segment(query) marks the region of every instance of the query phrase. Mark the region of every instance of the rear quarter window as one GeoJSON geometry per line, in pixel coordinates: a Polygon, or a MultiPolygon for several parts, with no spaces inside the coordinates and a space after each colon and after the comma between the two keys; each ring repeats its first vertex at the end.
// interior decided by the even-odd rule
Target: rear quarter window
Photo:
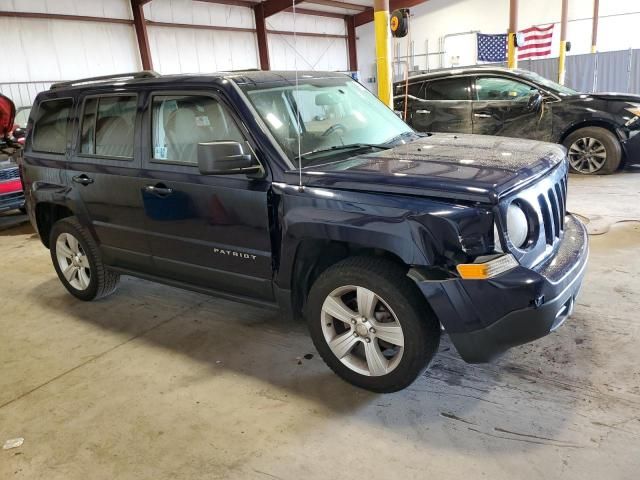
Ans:
{"type": "Polygon", "coordinates": [[[135,123],[137,104],[137,95],[127,95],[92,97],[85,99],[82,120],[80,154],[93,155],[112,158],[131,159],[133,156],[135,123]]]}
{"type": "Polygon", "coordinates": [[[32,150],[40,152],[65,154],[68,135],[69,121],[70,114],[73,102],[72,99],[55,99],[41,102],[38,108],[34,123],[33,131],[32,150]]]}

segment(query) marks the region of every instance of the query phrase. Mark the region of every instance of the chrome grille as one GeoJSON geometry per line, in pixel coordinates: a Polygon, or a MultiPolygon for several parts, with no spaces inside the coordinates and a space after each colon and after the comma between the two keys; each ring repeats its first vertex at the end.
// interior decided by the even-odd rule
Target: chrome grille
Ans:
{"type": "Polygon", "coordinates": [[[542,219],[545,235],[546,244],[552,246],[561,236],[564,229],[564,219],[566,211],[566,191],[567,185],[566,180],[566,176],[563,176],[558,179],[547,189],[541,193],[537,197],[542,219]]]}
{"type": "Polygon", "coordinates": [[[552,253],[563,238],[566,210],[568,164],[564,161],[546,175],[533,184],[514,195],[501,200],[499,210],[503,224],[505,226],[508,207],[512,202],[516,201],[522,205],[528,205],[531,209],[526,213],[533,219],[538,235],[524,250],[518,249],[509,243],[506,244],[506,249],[515,256],[522,265],[533,266],[538,264],[552,253]]]}
{"type": "Polygon", "coordinates": [[[0,172],[0,181],[3,181],[12,179],[19,178],[19,171],[17,167],[12,168],[1,169],[0,172]]]}

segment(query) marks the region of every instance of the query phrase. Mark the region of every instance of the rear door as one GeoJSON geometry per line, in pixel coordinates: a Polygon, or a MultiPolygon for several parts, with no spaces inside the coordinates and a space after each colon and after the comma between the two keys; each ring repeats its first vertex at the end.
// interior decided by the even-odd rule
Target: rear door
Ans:
{"type": "Polygon", "coordinates": [[[491,75],[493,76],[480,76],[475,79],[473,109],[473,133],[489,135],[496,135],[543,140],[550,138],[551,130],[551,115],[543,104],[541,108],[531,108],[530,101],[538,91],[536,87],[510,78],[491,75]]]}
{"type": "Polygon", "coordinates": [[[141,160],[139,148],[135,148],[140,129],[139,96],[134,92],[116,94],[86,95],[81,102],[79,121],[69,171],[73,195],[80,199],[78,213],[82,222],[92,229],[107,263],[121,268],[144,272],[152,272],[151,249],[147,236],[142,197],[143,180],[140,176],[141,160]]]}
{"type": "Polygon", "coordinates": [[[265,300],[272,300],[272,263],[269,212],[268,208],[270,183],[269,178],[250,178],[243,174],[221,175],[200,175],[197,162],[197,143],[228,140],[244,143],[250,151],[254,151],[246,131],[227,104],[217,94],[189,91],[155,91],[148,100],[144,122],[145,128],[145,157],[143,163],[146,177],[143,196],[146,220],[151,236],[151,244],[154,261],[160,275],[185,283],[236,296],[265,300]]]}
{"type": "Polygon", "coordinates": [[[416,130],[424,132],[443,132],[472,133],[471,104],[471,83],[469,77],[456,77],[427,81],[416,93],[416,97],[411,104],[410,123],[416,130]]]}

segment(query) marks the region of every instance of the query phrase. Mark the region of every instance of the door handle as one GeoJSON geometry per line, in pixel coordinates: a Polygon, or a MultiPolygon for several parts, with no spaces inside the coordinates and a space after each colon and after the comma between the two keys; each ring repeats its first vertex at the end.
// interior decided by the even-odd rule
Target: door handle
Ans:
{"type": "Polygon", "coordinates": [[[416,109],[416,114],[431,114],[431,111],[429,110],[422,109],[418,109],[417,111],[416,109]]]}
{"type": "Polygon", "coordinates": [[[474,116],[478,118],[492,118],[492,115],[484,113],[475,113],[474,116]]]}
{"type": "Polygon", "coordinates": [[[94,179],[89,177],[85,174],[80,174],[82,175],[77,175],[72,177],[72,181],[80,184],[86,186],[90,184],[94,183],[94,179]]]}
{"type": "Polygon", "coordinates": [[[147,185],[144,187],[144,191],[150,193],[160,196],[167,196],[173,193],[173,189],[165,186],[165,185],[161,183],[154,185],[147,185]]]}

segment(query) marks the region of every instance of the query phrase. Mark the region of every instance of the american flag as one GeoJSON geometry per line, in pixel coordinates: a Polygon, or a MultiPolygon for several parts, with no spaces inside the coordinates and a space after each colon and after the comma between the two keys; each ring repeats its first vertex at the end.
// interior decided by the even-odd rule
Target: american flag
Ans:
{"type": "Polygon", "coordinates": [[[477,57],[478,61],[495,62],[502,62],[506,60],[507,54],[507,34],[485,34],[477,33],[477,57]]]}
{"type": "Polygon", "coordinates": [[[518,48],[518,59],[521,60],[546,56],[551,54],[551,49],[554,26],[552,23],[551,25],[542,27],[535,26],[519,31],[524,37],[524,45],[518,48]]]}

